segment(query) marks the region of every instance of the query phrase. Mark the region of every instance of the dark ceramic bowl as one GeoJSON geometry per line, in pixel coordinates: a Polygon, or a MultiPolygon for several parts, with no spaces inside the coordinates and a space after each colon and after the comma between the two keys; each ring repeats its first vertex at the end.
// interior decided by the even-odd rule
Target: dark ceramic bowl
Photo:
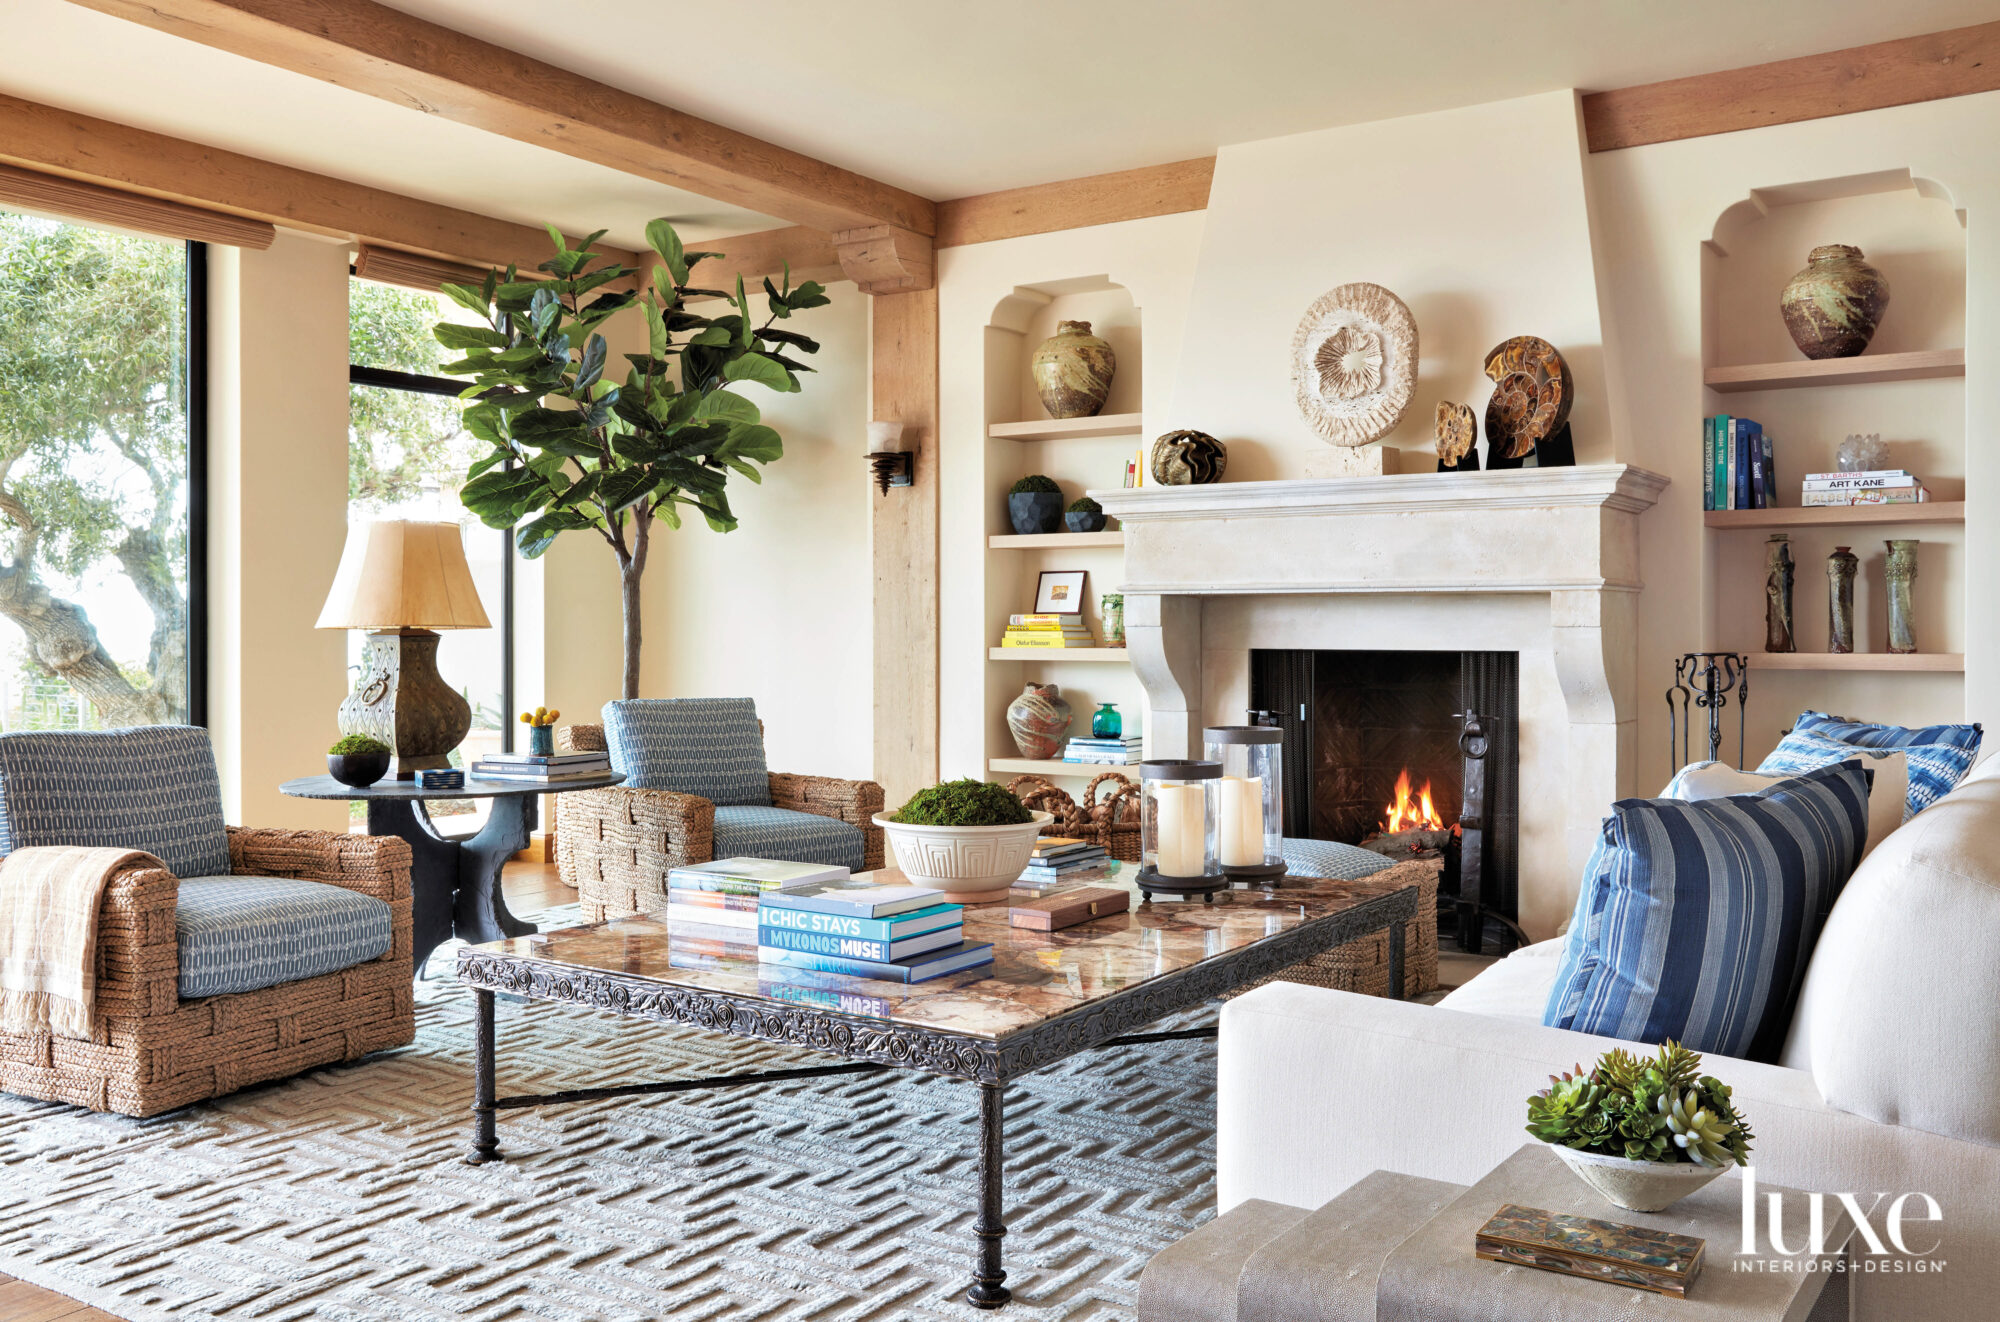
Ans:
{"type": "Polygon", "coordinates": [[[386,753],[338,754],[328,753],[327,758],[329,775],[340,783],[357,788],[365,788],[382,779],[390,769],[391,755],[386,753]]]}
{"type": "Polygon", "coordinates": [[[1088,533],[1100,531],[1106,526],[1107,516],[1101,512],[1090,512],[1066,511],[1064,516],[1065,524],[1071,533],[1088,533]]]}
{"type": "Polygon", "coordinates": [[[1007,499],[1010,521],[1015,532],[1022,535],[1054,533],[1060,530],[1063,524],[1064,500],[1059,492],[1030,491],[1009,494],[1007,499]]]}

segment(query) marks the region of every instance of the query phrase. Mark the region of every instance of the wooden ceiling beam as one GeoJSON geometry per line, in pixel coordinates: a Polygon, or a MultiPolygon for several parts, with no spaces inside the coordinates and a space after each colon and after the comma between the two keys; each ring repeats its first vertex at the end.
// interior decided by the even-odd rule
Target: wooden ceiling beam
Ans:
{"type": "Polygon", "coordinates": [[[231,53],[765,214],[828,231],[886,223],[929,236],[935,224],[933,202],[896,188],[369,0],[73,0],[87,7],[231,53]]]}
{"type": "Polygon", "coordinates": [[[1582,106],[1588,150],[1598,152],[1858,112],[2000,89],[2000,21],[1715,73],[1583,95],[1582,106]]]}
{"type": "Polygon", "coordinates": [[[994,192],[939,203],[936,246],[940,248],[1206,209],[1216,158],[1209,157],[994,192]]]}

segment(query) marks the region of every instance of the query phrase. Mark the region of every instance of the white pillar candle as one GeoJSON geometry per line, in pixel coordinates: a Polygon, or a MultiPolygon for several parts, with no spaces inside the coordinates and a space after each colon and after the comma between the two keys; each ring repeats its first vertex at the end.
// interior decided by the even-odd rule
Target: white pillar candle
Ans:
{"type": "Polygon", "coordinates": [[[1199,784],[1185,785],[1159,785],[1154,793],[1157,845],[1155,867],[1161,876],[1183,878],[1204,876],[1206,859],[1203,787],[1199,784]]]}
{"type": "Polygon", "coordinates": [[[1264,851],[1261,777],[1232,777],[1222,778],[1218,806],[1220,845],[1220,862],[1225,866],[1258,866],[1264,863],[1264,851]]]}

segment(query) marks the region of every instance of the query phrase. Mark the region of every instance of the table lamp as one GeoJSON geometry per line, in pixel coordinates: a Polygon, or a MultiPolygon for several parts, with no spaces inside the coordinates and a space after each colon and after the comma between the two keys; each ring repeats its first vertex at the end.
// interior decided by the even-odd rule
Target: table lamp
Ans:
{"type": "Polygon", "coordinates": [[[395,756],[394,775],[411,780],[419,769],[449,767],[449,755],[471,729],[471,709],[465,698],[442,679],[436,667],[440,629],[490,628],[471,575],[457,523],[380,520],[351,526],[337,573],[315,627],[325,629],[362,629],[368,632],[361,673],[337,714],[340,733],[371,736],[389,745],[395,756]]]}

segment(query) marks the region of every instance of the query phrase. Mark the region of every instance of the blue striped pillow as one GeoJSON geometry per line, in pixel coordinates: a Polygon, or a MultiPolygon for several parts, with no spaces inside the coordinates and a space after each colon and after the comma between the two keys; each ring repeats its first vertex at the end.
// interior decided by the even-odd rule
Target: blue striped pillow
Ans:
{"type": "Polygon", "coordinates": [[[1854,760],[1777,783],[1764,793],[1698,801],[1624,800],[1614,804],[1586,874],[1543,1022],[1549,1026],[1655,1044],[1672,1038],[1695,1050],[1770,1062],[1777,1059],[1809,958],[1827,913],[1854,868],[1865,840],[1870,771],[1854,760]]]}
{"type": "Polygon", "coordinates": [[[1976,759],[1982,740],[1982,727],[1977,723],[1910,728],[1853,721],[1809,710],[1801,713],[1793,729],[1757,768],[1763,774],[1795,774],[1840,761],[1842,746],[1905,751],[1909,773],[1906,820],[1954,788],[1976,759]]]}

